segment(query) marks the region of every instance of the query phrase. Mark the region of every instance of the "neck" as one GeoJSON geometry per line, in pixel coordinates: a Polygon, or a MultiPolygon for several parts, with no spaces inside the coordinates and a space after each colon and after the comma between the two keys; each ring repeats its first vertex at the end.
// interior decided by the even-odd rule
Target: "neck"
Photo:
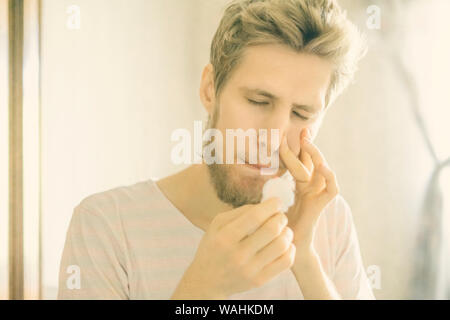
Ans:
{"type": "Polygon", "coordinates": [[[205,231],[208,227],[214,217],[219,213],[231,210],[232,206],[223,202],[218,198],[213,185],[210,181],[207,165],[203,163],[189,166],[189,167],[173,175],[160,180],[157,184],[169,200],[195,225],[205,231]]]}

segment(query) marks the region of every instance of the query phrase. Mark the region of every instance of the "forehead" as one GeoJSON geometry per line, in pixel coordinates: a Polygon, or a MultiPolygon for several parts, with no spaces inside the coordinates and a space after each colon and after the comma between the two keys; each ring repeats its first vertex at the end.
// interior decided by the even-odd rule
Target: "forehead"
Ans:
{"type": "Polygon", "coordinates": [[[272,44],[268,45],[261,45],[249,47],[244,50],[241,60],[234,71],[229,80],[230,85],[238,87],[242,86],[246,86],[258,88],[271,92],[282,98],[293,99],[302,103],[306,102],[315,103],[323,99],[327,91],[332,71],[332,63],[318,56],[304,53],[299,53],[284,45],[272,44]],[[300,99],[310,101],[298,101],[300,99]]]}

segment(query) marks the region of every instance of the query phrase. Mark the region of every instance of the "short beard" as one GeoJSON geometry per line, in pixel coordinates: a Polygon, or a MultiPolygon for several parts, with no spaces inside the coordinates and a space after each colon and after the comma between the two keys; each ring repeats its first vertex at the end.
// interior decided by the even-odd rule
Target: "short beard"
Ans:
{"type": "Polygon", "coordinates": [[[230,174],[230,169],[227,165],[214,163],[209,165],[208,166],[210,180],[214,187],[217,195],[220,200],[231,205],[235,208],[248,204],[256,204],[260,202],[262,197],[262,191],[255,190],[257,188],[261,189],[256,180],[247,182],[247,190],[251,190],[252,186],[255,192],[245,192],[246,187],[245,186],[241,189],[233,183],[233,180],[230,174]]]}

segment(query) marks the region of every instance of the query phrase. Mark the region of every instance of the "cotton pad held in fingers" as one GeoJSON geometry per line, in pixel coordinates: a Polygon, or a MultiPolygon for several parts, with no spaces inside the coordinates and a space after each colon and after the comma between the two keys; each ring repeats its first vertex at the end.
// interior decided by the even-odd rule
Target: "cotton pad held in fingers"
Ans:
{"type": "Polygon", "coordinates": [[[295,183],[292,177],[287,170],[283,176],[271,179],[266,182],[263,187],[262,194],[262,201],[266,200],[273,197],[278,197],[282,202],[282,207],[280,211],[284,213],[287,212],[288,208],[294,204],[295,200],[295,183]]]}

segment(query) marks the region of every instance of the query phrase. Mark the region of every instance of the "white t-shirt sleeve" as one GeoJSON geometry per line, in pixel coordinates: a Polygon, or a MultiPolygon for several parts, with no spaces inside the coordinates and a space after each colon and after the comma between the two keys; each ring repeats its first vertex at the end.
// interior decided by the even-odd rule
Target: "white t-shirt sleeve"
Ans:
{"type": "Polygon", "coordinates": [[[352,216],[351,209],[343,197],[338,196],[337,203],[337,216],[338,214],[336,235],[335,272],[333,277],[333,281],[339,293],[343,299],[375,299],[368,279],[364,268],[361,256],[358,239],[352,216]]]}
{"type": "Polygon", "coordinates": [[[120,233],[117,226],[111,218],[107,218],[100,210],[85,207],[80,204],[74,210],[67,234],[60,266],[59,276],[58,299],[129,299],[128,278],[125,265],[124,249],[120,247],[122,243],[118,238],[120,233]]]}

